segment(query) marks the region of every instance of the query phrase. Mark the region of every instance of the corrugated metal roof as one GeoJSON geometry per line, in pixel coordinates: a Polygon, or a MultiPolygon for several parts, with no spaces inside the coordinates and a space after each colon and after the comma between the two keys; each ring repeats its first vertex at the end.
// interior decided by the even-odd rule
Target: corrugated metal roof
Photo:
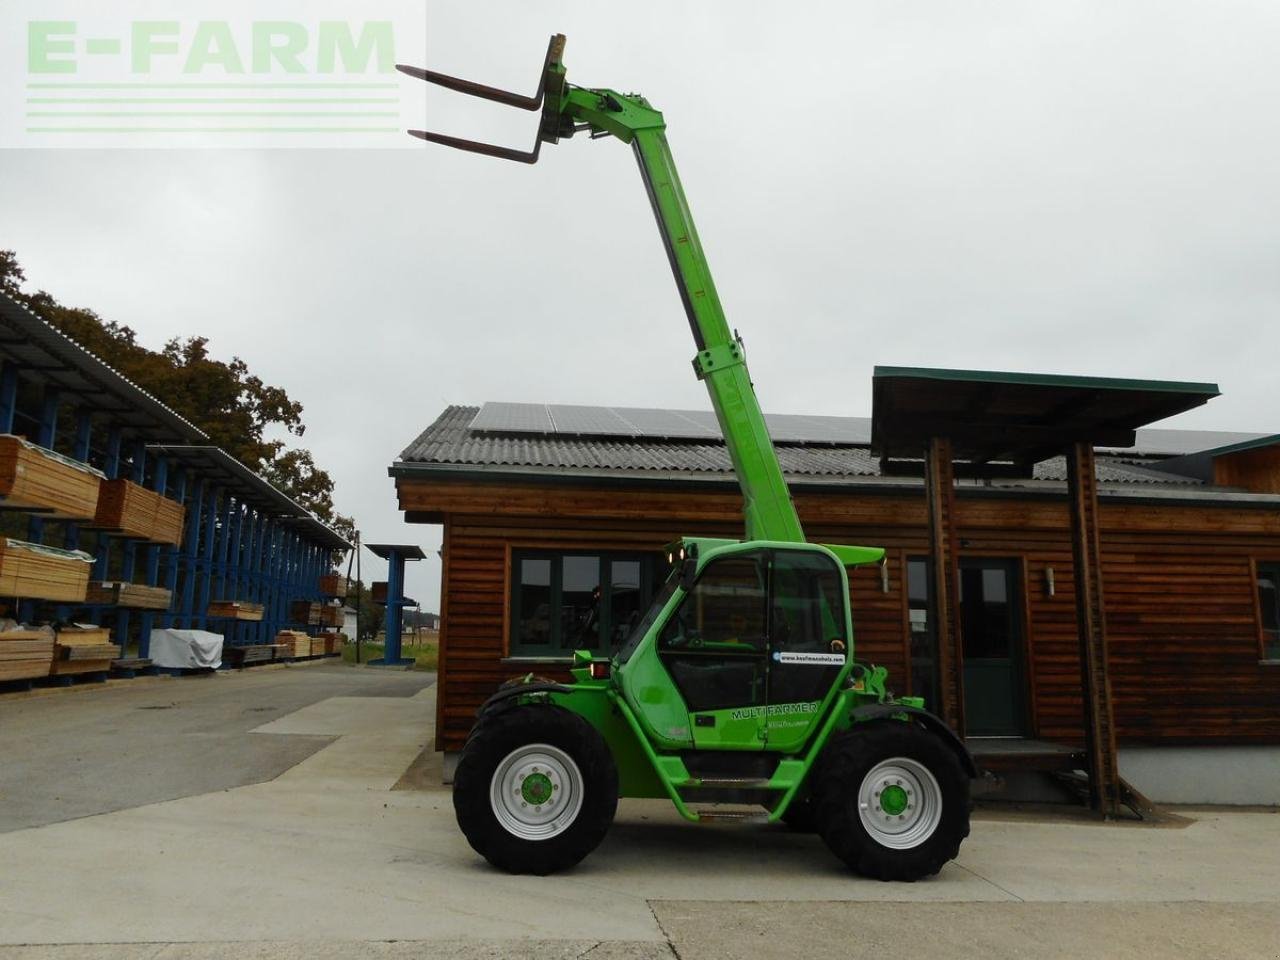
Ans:
{"type": "Polygon", "coordinates": [[[222,449],[211,445],[159,445],[148,445],[148,451],[163,455],[182,465],[199,470],[199,475],[217,485],[225,486],[239,502],[261,509],[284,525],[301,530],[305,537],[325,547],[337,550],[350,550],[351,544],[312,513],[260,475],[222,449]]]}
{"type": "Polygon", "coordinates": [[[165,442],[179,441],[196,443],[209,440],[206,434],[166,405],[24,306],[6,295],[0,294],[0,353],[16,362],[23,376],[47,382],[68,394],[82,397],[136,434],[152,441],[165,442]]]}
{"type": "MultiPolygon", "coordinates": [[[[482,408],[466,407],[476,413],[468,423],[475,437],[541,438],[558,437],[566,439],[595,438],[677,440],[682,447],[686,441],[704,439],[718,445],[719,429],[711,410],[658,410],[642,408],[573,406],[536,403],[486,403],[482,408]],[[621,423],[625,426],[589,429],[568,429],[551,411],[572,411],[571,425],[621,423]],[[672,422],[683,422],[688,429],[672,431],[672,422]]],[[[797,442],[863,446],[870,444],[872,421],[870,417],[838,417],[765,414],[775,443],[797,442]],[[800,429],[808,423],[813,429],[800,429]]],[[[1175,456],[1266,438],[1266,433],[1139,428],[1135,445],[1122,452],[1136,458],[1175,456]]]]}
{"type": "MultiPolygon", "coordinates": [[[[731,479],[734,473],[724,442],[638,438],[589,438],[567,435],[500,435],[490,431],[474,431],[470,426],[480,408],[472,406],[451,406],[402,453],[394,469],[487,468],[586,476],[615,474],[638,475],[676,474],[692,478],[731,479]]],[[[782,469],[789,478],[835,482],[880,477],[879,464],[865,445],[778,443],[776,448],[782,469]]],[[[1154,470],[1120,457],[1098,457],[1098,478],[1101,483],[1188,486],[1200,486],[1197,480],[1154,470]]],[[[1059,456],[1036,465],[1033,481],[1066,481],[1065,461],[1059,456]]]]}

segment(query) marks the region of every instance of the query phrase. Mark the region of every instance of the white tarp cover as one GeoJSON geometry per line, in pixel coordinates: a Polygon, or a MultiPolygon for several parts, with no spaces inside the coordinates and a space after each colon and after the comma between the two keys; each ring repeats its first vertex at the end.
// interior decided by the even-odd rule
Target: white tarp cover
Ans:
{"type": "Polygon", "coordinates": [[[150,658],[155,666],[170,668],[219,668],[221,663],[224,640],[222,635],[200,630],[178,629],[153,629],[151,633],[150,658]]]}

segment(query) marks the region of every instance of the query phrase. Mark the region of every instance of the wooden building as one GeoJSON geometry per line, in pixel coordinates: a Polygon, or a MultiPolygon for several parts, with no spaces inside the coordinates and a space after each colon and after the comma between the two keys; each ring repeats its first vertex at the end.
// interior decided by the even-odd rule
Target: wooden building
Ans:
{"type": "MultiPolygon", "coordinates": [[[[684,534],[741,536],[741,498],[711,413],[487,403],[484,408],[449,406],[390,467],[407,522],[443,525],[440,674],[436,747],[448,756],[461,748],[478,705],[505,679],[526,672],[561,676],[573,648],[611,649],[623,639],[664,575],[660,546],[684,534]]],[[[1105,589],[1105,717],[1122,756],[1144,772],[1137,785],[1161,799],[1280,803],[1280,438],[1250,434],[1148,429],[1125,449],[1100,448],[1094,461],[1099,574],[1105,589]],[[1236,784],[1215,792],[1201,783],[1206,748],[1232,749],[1220,774],[1236,784]]],[[[941,649],[928,508],[923,478],[895,475],[871,450],[871,421],[862,418],[769,417],[778,453],[806,532],[813,540],[887,547],[886,564],[852,573],[856,658],[886,666],[896,692],[924,695],[937,710],[949,664],[958,688],[949,718],[968,737],[1047,742],[1076,750],[1087,741],[1067,459],[1053,456],[1008,476],[954,479],[955,646],[941,649]]]]}

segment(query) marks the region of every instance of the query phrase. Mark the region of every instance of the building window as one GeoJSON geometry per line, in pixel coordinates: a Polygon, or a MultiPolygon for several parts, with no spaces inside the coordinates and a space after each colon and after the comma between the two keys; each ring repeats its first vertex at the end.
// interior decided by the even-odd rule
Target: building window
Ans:
{"type": "Polygon", "coordinates": [[[926,558],[909,558],[907,564],[907,583],[911,670],[910,689],[914,695],[925,697],[927,703],[939,704],[937,685],[936,656],[936,637],[930,585],[930,564],[926,558]]]}
{"type": "Polygon", "coordinates": [[[1257,566],[1257,586],[1262,632],[1262,658],[1271,661],[1280,661],[1280,563],[1262,563],[1257,566]]]}
{"type": "Polygon", "coordinates": [[[653,593],[657,558],[649,555],[600,554],[579,552],[517,551],[512,554],[512,576],[509,656],[514,657],[542,657],[565,658],[578,648],[603,653],[614,653],[626,640],[646,610],[653,593]]]}

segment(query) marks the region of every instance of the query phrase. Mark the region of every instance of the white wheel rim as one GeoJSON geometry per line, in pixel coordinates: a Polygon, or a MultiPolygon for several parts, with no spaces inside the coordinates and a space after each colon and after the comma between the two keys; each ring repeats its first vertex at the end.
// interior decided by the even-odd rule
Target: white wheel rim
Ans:
{"type": "Polygon", "coordinates": [[[858,812],[863,826],[872,839],[888,848],[902,850],[915,848],[926,841],[936,830],[942,815],[942,794],[935,777],[924,765],[910,758],[894,757],[876,764],[864,777],[858,793],[858,812]]]}
{"type": "Polygon", "coordinates": [[[490,795],[491,808],[499,823],[510,833],[522,839],[545,840],[561,834],[573,823],[581,809],[584,791],[582,776],[574,760],[564,751],[552,745],[537,743],[522,746],[512,751],[498,765],[491,780],[490,795]]]}

